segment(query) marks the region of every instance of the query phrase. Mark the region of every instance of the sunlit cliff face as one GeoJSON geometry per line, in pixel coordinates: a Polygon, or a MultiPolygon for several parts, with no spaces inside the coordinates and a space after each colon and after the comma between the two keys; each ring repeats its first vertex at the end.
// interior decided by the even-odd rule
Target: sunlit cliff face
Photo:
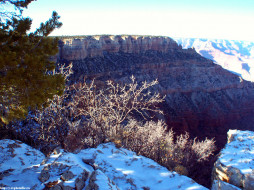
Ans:
{"type": "Polygon", "coordinates": [[[63,49],[64,53],[64,59],[72,60],[76,60],[83,59],[87,57],[103,56],[103,51],[110,53],[124,52],[125,53],[143,53],[149,50],[159,51],[165,53],[171,49],[175,49],[179,48],[176,42],[170,38],[166,37],[155,37],[133,36],[91,36],[93,37],[88,37],[81,39],[62,39],[65,45],[63,49]]]}

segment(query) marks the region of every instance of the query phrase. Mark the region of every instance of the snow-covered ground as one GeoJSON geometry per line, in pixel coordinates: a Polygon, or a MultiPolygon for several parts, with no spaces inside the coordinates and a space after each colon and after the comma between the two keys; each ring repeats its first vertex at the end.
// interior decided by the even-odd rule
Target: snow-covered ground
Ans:
{"type": "Polygon", "coordinates": [[[226,166],[230,166],[239,169],[242,174],[246,174],[254,172],[254,132],[247,131],[231,130],[227,133],[229,134],[227,135],[231,137],[230,142],[226,146],[221,152],[219,159],[222,164],[226,166]]]}
{"type": "Polygon", "coordinates": [[[218,159],[215,164],[214,171],[214,175],[215,180],[222,184],[220,181],[224,181],[225,186],[226,183],[236,186],[234,189],[238,188],[246,190],[250,190],[254,189],[254,132],[250,131],[229,130],[228,135],[228,142],[225,147],[220,153],[218,159]]]}
{"type": "Polygon", "coordinates": [[[82,157],[88,157],[84,155],[93,155],[95,158],[95,163],[97,163],[101,171],[114,181],[119,188],[124,189],[154,189],[162,190],[173,189],[183,189],[187,190],[196,189],[207,189],[199,185],[189,178],[167,170],[166,168],[161,166],[152,160],[142,156],[138,156],[133,152],[129,151],[125,149],[118,149],[112,144],[104,144],[106,145],[101,145],[96,149],[89,149],[81,151],[78,155],[82,157]]]}
{"type": "Polygon", "coordinates": [[[254,42],[241,41],[227,40],[215,40],[209,39],[187,38],[175,38],[178,44],[182,45],[183,49],[191,48],[195,48],[196,51],[203,56],[214,61],[215,63],[220,65],[224,68],[240,76],[244,79],[250,81],[254,81],[254,42]]]}
{"type": "Polygon", "coordinates": [[[100,145],[96,148],[90,149],[84,149],[77,153],[70,153],[63,150],[58,150],[53,153],[47,158],[40,152],[18,141],[8,140],[0,140],[0,187],[19,187],[37,189],[42,189],[46,187],[62,188],[67,189],[98,189],[103,190],[116,189],[131,190],[129,189],[172,190],[196,190],[207,189],[189,178],[170,171],[148,158],[136,155],[135,153],[122,148],[118,149],[114,144],[110,143],[100,145]]]}

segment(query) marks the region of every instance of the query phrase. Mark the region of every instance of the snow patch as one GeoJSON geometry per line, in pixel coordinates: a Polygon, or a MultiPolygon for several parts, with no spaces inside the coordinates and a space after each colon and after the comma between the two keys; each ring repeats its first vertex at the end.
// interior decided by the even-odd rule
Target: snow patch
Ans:
{"type": "Polygon", "coordinates": [[[161,166],[152,160],[145,157],[136,155],[134,152],[121,148],[116,148],[114,144],[110,143],[100,145],[96,148],[84,149],[77,153],[71,153],[61,150],[57,154],[52,154],[46,158],[41,152],[30,147],[18,141],[6,140],[0,140],[0,173],[6,175],[0,175],[1,179],[0,184],[7,187],[27,187],[40,190],[41,189],[53,187],[58,188],[65,188],[70,189],[74,188],[79,189],[87,188],[94,189],[106,190],[110,189],[115,190],[119,189],[123,190],[134,189],[166,190],[170,189],[181,190],[201,190],[206,188],[198,184],[188,177],[180,175],[175,172],[172,172],[161,166]]]}

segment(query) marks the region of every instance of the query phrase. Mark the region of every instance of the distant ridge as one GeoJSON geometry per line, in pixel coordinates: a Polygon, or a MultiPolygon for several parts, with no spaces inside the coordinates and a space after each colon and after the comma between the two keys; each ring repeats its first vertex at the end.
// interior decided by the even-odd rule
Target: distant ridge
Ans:
{"type": "Polygon", "coordinates": [[[214,39],[194,38],[172,38],[180,45],[185,49],[193,47],[200,54],[205,57],[214,61],[215,63],[220,65],[231,72],[240,76],[244,79],[250,81],[254,81],[254,42],[249,41],[231,40],[214,39]]]}

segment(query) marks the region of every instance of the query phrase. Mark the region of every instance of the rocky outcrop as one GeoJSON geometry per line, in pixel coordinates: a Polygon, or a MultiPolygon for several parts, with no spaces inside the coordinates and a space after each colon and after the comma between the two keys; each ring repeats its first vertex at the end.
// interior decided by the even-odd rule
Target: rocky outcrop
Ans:
{"type": "Polygon", "coordinates": [[[159,91],[162,95],[166,95],[166,100],[161,106],[165,114],[164,118],[171,129],[172,126],[177,133],[183,133],[187,130],[194,137],[204,138],[207,137],[211,138],[215,137],[217,143],[217,147],[222,148],[226,142],[226,134],[229,129],[251,129],[254,122],[254,85],[250,82],[246,82],[240,77],[226,70],[200,55],[193,49],[184,49],[171,39],[167,37],[131,36],[91,36],[77,39],[73,38],[65,38],[61,40],[65,43],[60,52],[62,60],[73,63],[74,73],[73,81],[82,81],[84,78],[91,79],[95,78],[99,87],[107,80],[112,80],[118,82],[128,82],[131,75],[134,75],[138,81],[151,81],[158,78],[159,84],[152,91],[159,91]]]}
{"type": "Polygon", "coordinates": [[[170,171],[151,160],[142,156],[139,156],[132,152],[122,148],[118,149],[111,143],[104,144],[100,145],[96,148],[86,149],[76,153],[69,153],[61,149],[58,153],[53,153],[48,157],[45,158],[41,152],[30,147],[18,141],[6,140],[0,140],[0,188],[9,188],[13,187],[39,190],[44,189],[56,190],[57,189],[70,190],[74,189],[79,190],[85,189],[92,190],[145,189],[155,190],[160,189],[168,189],[183,190],[188,189],[205,190],[206,188],[196,183],[189,178],[170,171]]]}
{"type": "Polygon", "coordinates": [[[220,153],[219,157],[215,164],[213,172],[213,178],[214,182],[213,187],[214,190],[219,189],[223,189],[222,186],[228,186],[230,190],[237,189],[239,188],[245,190],[254,190],[254,132],[249,131],[229,130],[228,135],[228,142],[224,149],[220,153]]]}

